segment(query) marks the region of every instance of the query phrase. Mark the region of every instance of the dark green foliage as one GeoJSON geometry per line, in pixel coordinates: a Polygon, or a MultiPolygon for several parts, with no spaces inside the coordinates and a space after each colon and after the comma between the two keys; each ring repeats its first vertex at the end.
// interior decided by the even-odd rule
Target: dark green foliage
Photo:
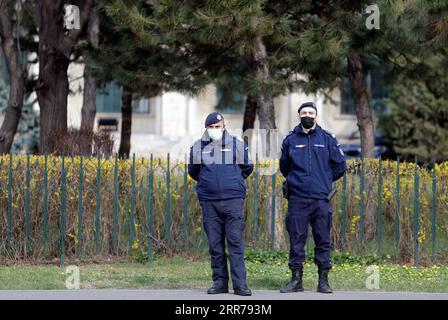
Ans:
{"type": "Polygon", "coordinates": [[[391,88],[391,95],[387,102],[390,106],[390,111],[379,118],[379,125],[389,142],[394,145],[395,151],[401,154],[404,159],[412,160],[416,154],[420,163],[430,163],[434,159],[439,162],[445,161],[448,157],[448,75],[446,71],[448,67],[448,22],[447,18],[448,4],[443,1],[413,1],[402,11],[399,22],[395,28],[391,28],[392,35],[397,39],[398,46],[402,47],[401,51],[396,50],[396,55],[389,60],[395,80],[391,88]]]}
{"type": "MultiPolygon", "coordinates": [[[[278,250],[266,250],[261,249],[257,250],[251,251],[246,252],[245,257],[245,261],[255,263],[268,264],[273,265],[278,264],[285,265],[289,262],[288,251],[278,250]]],[[[336,265],[341,264],[355,264],[368,265],[381,264],[391,260],[390,257],[384,256],[379,257],[374,255],[365,254],[361,255],[357,254],[343,254],[335,252],[331,256],[332,263],[336,265]]],[[[313,263],[314,256],[312,251],[306,258],[306,263],[313,263]]]]}
{"type": "Polygon", "coordinates": [[[386,262],[391,262],[392,260],[388,257],[384,255],[384,256],[369,255],[367,254],[363,255],[355,254],[341,254],[337,253],[332,255],[332,263],[336,264],[359,264],[368,266],[369,265],[376,265],[383,264],[386,262]]]}
{"type": "Polygon", "coordinates": [[[288,259],[288,253],[287,251],[277,250],[269,250],[257,249],[259,250],[250,251],[246,252],[245,256],[245,260],[249,262],[258,263],[276,264],[277,263],[287,263],[288,259]]]}
{"type": "Polygon", "coordinates": [[[379,124],[387,140],[392,143],[396,152],[401,154],[404,159],[412,160],[416,154],[420,162],[430,163],[434,157],[439,162],[446,160],[448,156],[448,80],[446,73],[447,58],[442,59],[435,57],[430,61],[417,68],[422,71],[417,79],[410,79],[402,78],[392,86],[391,97],[387,102],[390,107],[390,111],[380,117],[379,124]]]}
{"type": "MultiPolygon", "coordinates": [[[[162,71],[164,76],[159,78],[162,84],[169,85],[173,88],[184,89],[193,93],[199,92],[206,84],[212,83],[225,84],[232,88],[238,83],[238,89],[245,94],[255,94],[261,90],[270,92],[275,96],[285,92],[296,79],[290,77],[297,70],[284,65],[287,38],[292,36],[293,19],[282,12],[275,13],[275,2],[255,1],[179,1],[168,0],[155,2],[145,9],[135,2],[130,6],[118,0],[104,6],[105,11],[117,26],[129,27],[136,45],[145,50],[155,50],[158,54],[165,52],[164,61],[170,61],[163,66],[162,71]],[[254,61],[254,37],[261,35],[266,44],[268,65],[270,66],[268,79],[257,79],[254,61]],[[238,75],[238,81],[233,80],[238,75]]],[[[297,54],[292,59],[297,63],[297,54]]]]}

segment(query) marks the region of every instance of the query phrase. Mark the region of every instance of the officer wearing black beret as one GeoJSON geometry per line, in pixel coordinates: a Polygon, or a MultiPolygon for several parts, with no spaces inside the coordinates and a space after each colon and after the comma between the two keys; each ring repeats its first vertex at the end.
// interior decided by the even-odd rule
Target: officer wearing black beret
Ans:
{"type": "Polygon", "coordinates": [[[308,102],[301,105],[298,110],[300,122],[283,140],[280,162],[280,169],[287,182],[288,196],[288,209],[285,221],[290,240],[289,261],[289,267],[292,273],[291,281],[279,291],[284,292],[303,292],[302,279],[305,256],[304,246],[307,238],[308,223],[311,224],[315,247],[314,261],[318,268],[318,286],[317,291],[323,293],[333,293],[328,281],[328,274],[332,266],[330,262],[331,245],[330,234],[332,219],[332,207],[328,197],[332,189],[332,183],[344,175],[346,168],[346,160],[335,135],[321,128],[317,123],[317,110],[314,102],[308,102]]]}
{"type": "Polygon", "coordinates": [[[244,200],[246,196],[246,187],[245,180],[254,169],[249,158],[248,146],[242,140],[230,135],[225,128],[223,115],[218,112],[213,112],[206,117],[205,124],[206,130],[201,138],[192,145],[190,152],[190,159],[188,167],[188,174],[197,181],[196,190],[202,210],[203,223],[208,239],[211,262],[213,285],[207,290],[208,294],[227,293],[229,277],[225,247],[226,238],[229,252],[230,267],[232,283],[235,295],[250,296],[251,292],[246,283],[246,269],[244,259],[244,251],[243,230],[245,225],[244,206],[244,200]]]}

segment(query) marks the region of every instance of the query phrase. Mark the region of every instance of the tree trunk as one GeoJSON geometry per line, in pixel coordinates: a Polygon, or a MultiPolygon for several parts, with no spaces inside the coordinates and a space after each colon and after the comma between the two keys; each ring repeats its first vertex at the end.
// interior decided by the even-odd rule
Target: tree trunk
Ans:
{"type": "Polygon", "coordinates": [[[121,137],[119,151],[119,158],[129,158],[131,144],[130,141],[131,137],[132,115],[132,92],[125,88],[123,89],[122,104],[122,114],[121,133],[121,137]]]}
{"type": "MultiPolygon", "coordinates": [[[[81,112],[81,131],[86,132],[86,136],[93,136],[94,124],[96,113],[96,99],[97,79],[86,67],[91,64],[91,59],[86,56],[85,61],[86,68],[84,72],[84,81],[83,104],[81,112]]],[[[89,21],[88,30],[89,42],[94,49],[98,48],[99,42],[99,21],[97,13],[94,11],[91,16],[89,21]]],[[[82,150],[85,155],[91,154],[93,139],[87,139],[81,143],[83,143],[82,150]]]]}
{"type": "Polygon", "coordinates": [[[254,40],[254,59],[256,66],[256,74],[257,80],[261,85],[256,95],[257,113],[260,125],[260,129],[266,130],[266,139],[262,143],[262,154],[268,156],[272,156],[270,150],[271,149],[270,142],[270,129],[276,129],[275,118],[275,112],[272,94],[270,90],[266,86],[270,78],[268,65],[266,60],[267,56],[266,49],[261,36],[257,36],[254,40]]]}
{"type": "Polygon", "coordinates": [[[94,4],[94,0],[86,0],[80,17],[81,29],[74,29],[65,34],[64,27],[64,0],[39,0],[40,23],[39,28],[39,78],[36,85],[36,90],[40,111],[40,142],[39,153],[54,153],[57,149],[57,142],[60,136],[65,136],[67,132],[67,98],[69,90],[68,77],[67,72],[73,47],[79,37],[82,29],[85,25],[94,4]]]}
{"type": "Polygon", "coordinates": [[[374,124],[370,106],[370,94],[368,89],[361,59],[358,54],[353,54],[348,57],[348,70],[349,78],[354,98],[357,120],[357,124],[359,128],[361,141],[362,155],[365,158],[372,158],[374,155],[374,124]]]}
{"type": "MultiPolygon", "coordinates": [[[[246,133],[246,130],[254,128],[255,120],[256,119],[257,105],[256,97],[252,95],[248,95],[247,98],[246,102],[244,115],[243,120],[243,134],[248,134],[250,133],[246,133]]],[[[249,143],[250,136],[248,136],[244,135],[244,140],[248,145],[249,143]]]]}
{"type": "MultiPolygon", "coordinates": [[[[370,106],[370,93],[367,85],[362,62],[360,56],[357,54],[353,54],[348,57],[348,72],[352,90],[354,97],[357,120],[357,124],[359,128],[361,142],[362,156],[364,159],[369,158],[373,158],[374,154],[374,124],[370,106]]],[[[374,208],[371,203],[371,201],[368,201],[365,208],[365,240],[369,241],[373,239],[375,231],[374,218],[374,208]]],[[[372,182],[373,176],[366,171],[365,180],[365,186],[367,187],[374,184],[372,182]]]]}
{"type": "Polygon", "coordinates": [[[18,53],[16,48],[12,31],[11,20],[11,12],[6,1],[0,1],[0,35],[4,54],[10,79],[10,90],[7,109],[6,107],[4,120],[0,129],[0,154],[9,153],[11,148],[14,137],[20,120],[23,103],[25,88],[25,84],[27,76],[26,69],[18,60],[18,53]]]}

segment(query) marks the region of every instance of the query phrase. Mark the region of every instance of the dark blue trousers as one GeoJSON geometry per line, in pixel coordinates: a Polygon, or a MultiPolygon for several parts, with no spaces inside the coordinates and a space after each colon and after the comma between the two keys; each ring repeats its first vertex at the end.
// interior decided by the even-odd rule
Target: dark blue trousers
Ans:
{"type": "Polygon", "coordinates": [[[244,251],[243,230],[245,225],[244,208],[244,199],[231,199],[227,200],[205,201],[200,202],[202,208],[203,220],[203,224],[208,238],[209,248],[211,259],[212,277],[213,281],[228,286],[229,276],[227,265],[227,258],[225,250],[225,240],[227,240],[227,245],[229,253],[230,267],[232,283],[234,289],[241,286],[246,286],[246,269],[244,259],[244,251]]]}
{"type": "Polygon", "coordinates": [[[316,199],[306,198],[290,197],[288,200],[288,209],[285,221],[290,240],[290,245],[289,256],[290,262],[288,265],[291,270],[297,269],[302,265],[305,260],[305,252],[304,248],[308,234],[308,224],[311,224],[315,246],[314,253],[314,262],[319,268],[326,269],[331,269],[332,266],[330,262],[331,244],[330,234],[332,221],[332,207],[330,202],[325,199],[320,200],[316,199]]]}

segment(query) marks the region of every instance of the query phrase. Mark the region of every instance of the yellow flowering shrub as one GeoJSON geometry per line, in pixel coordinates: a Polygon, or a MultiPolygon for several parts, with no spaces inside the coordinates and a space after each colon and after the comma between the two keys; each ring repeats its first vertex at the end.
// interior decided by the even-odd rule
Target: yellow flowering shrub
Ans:
{"type": "MultiPolygon", "coordinates": [[[[66,177],[65,187],[66,227],[65,233],[66,255],[78,255],[78,246],[82,255],[93,255],[95,250],[95,236],[98,226],[101,254],[128,254],[130,250],[148,250],[148,218],[152,220],[150,237],[154,250],[161,253],[184,252],[197,252],[202,232],[201,210],[195,192],[195,181],[188,176],[185,190],[185,162],[164,158],[154,158],[152,168],[153,178],[152,193],[149,192],[150,158],[136,158],[134,168],[132,159],[118,159],[115,169],[115,158],[99,159],[99,172],[97,158],[83,158],[81,163],[81,157],[64,158],[66,177]],[[152,217],[148,216],[150,201],[152,205],[152,217]],[[130,243],[130,233],[135,235],[134,242],[130,243]],[[167,191],[168,165],[170,183],[167,191]],[[166,247],[168,235],[170,239],[170,248],[166,247]],[[133,167],[135,172],[134,186],[132,181],[133,167]],[[77,236],[81,227],[81,239],[77,236]],[[171,208],[167,213],[168,200],[171,208]],[[131,215],[135,220],[131,226],[131,215]]],[[[14,154],[11,165],[9,155],[1,155],[0,160],[0,205],[2,216],[0,227],[0,238],[3,243],[11,245],[0,248],[0,253],[23,259],[25,252],[26,225],[29,225],[29,246],[26,257],[41,258],[58,256],[60,247],[60,225],[62,198],[62,157],[47,156],[47,185],[45,189],[45,156],[30,155],[30,171],[29,191],[27,187],[27,156],[14,154]],[[29,192],[29,209],[27,221],[27,196],[29,192]]],[[[412,230],[414,209],[414,175],[416,171],[419,179],[419,222],[418,244],[425,245],[432,240],[431,231],[433,194],[432,187],[433,171],[407,162],[398,163],[390,160],[383,160],[379,173],[379,159],[366,159],[364,163],[365,183],[363,191],[364,201],[365,237],[377,237],[378,193],[380,193],[384,242],[393,240],[398,215],[401,230],[412,230]],[[380,173],[382,178],[382,186],[378,186],[380,173]],[[400,173],[397,189],[397,168],[400,173]]],[[[246,181],[248,192],[245,204],[246,225],[245,235],[248,245],[271,246],[271,225],[274,218],[276,237],[285,236],[284,219],[287,209],[287,202],[282,197],[282,183],[284,179],[279,170],[279,160],[258,161],[254,172],[246,181]],[[276,203],[273,217],[273,199],[276,203]],[[254,188],[258,176],[258,189],[254,188]],[[256,239],[254,234],[255,224],[257,232],[256,239]],[[272,176],[275,171],[274,186],[272,176]]],[[[348,244],[342,244],[342,220],[345,212],[347,242],[359,242],[361,219],[361,179],[362,163],[357,160],[349,160],[345,188],[346,207],[342,208],[343,190],[343,178],[334,183],[338,191],[332,201],[333,208],[333,240],[338,251],[348,244]]],[[[436,230],[441,234],[448,230],[448,162],[435,164],[436,188],[436,230]]],[[[411,232],[402,232],[400,240],[409,246],[413,245],[411,232]]],[[[287,248],[287,239],[282,244],[283,248],[287,248]]]]}

